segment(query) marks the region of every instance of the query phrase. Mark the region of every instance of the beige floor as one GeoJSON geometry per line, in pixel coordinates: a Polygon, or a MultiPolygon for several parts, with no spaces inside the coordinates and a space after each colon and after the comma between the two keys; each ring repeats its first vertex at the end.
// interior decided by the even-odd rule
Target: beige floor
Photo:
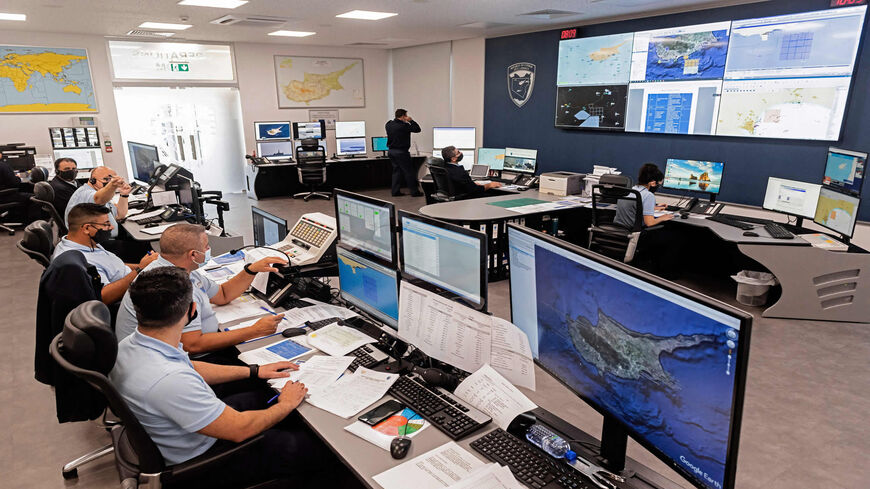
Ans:
{"type": "MultiPolygon", "coordinates": [[[[830,489],[856,489],[870,487],[870,334],[870,325],[765,319],[759,316],[760,309],[749,308],[755,315],[737,479],[739,489],[821,488],[830,489]]],[[[0,488],[40,488],[80,487],[94,489],[118,487],[118,480],[110,457],[80,468],[78,481],[63,481],[59,470],[64,463],[109,441],[107,435],[90,423],[57,424],[52,390],[33,380],[33,354],[36,293],[41,267],[18,251],[13,244],[20,238],[4,234],[0,235],[0,355],[0,368],[7,374],[0,377],[0,488]]],[[[318,211],[334,215],[332,202],[316,201],[305,203],[282,198],[265,200],[255,204],[292,222],[302,213],[318,211]]],[[[229,230],[246,235],[246,242],[251,242],[249,205],[253,202],[240,195],[228,196],[233,209],[227,214],[229,230]]],[[[733,304],[734,287],[726,282],[694,279],[685,283],[733,304]]],[[[490,285],[490,309],[499,316],[509,317],[507,281],[490,285]]],[[[598,427],[587,420],[596,419],[593,410],[583,405],[584,415],[573,421],[596,435],[598,427]]],[[[400,208],[415,211],[422,205],[422,199],[402,197],[395,199],[400,208]]],[[[632,443],[630,455],[658,466],[653,456],[632,443]]],[[[367,192],[379,198],[390,198],[387,190],[367,192]]]]}

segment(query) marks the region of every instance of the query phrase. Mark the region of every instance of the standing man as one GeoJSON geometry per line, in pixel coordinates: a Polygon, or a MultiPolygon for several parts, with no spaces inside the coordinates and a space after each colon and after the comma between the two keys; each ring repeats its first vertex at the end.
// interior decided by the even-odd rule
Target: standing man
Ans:
{"type": "Polygon", "coordinates": [[[76,181],[77,171],[77,163],[73,158],[59,158],[54,162],[55,172],[55,176],[49,182],[54,192],[54,199],[53,204],[59,216],[66,216],[66,211],[67,205],[78,186],[76,181]]]}
{"type": "Polygon", "coordinates": [[[393,169],[392,176],[392,196],[402,196],[401,189],[403,179],[413,197],[418,197],[422,195],[418,188],[417,173],[412,163],[411,156],[409,150],[410,146],[411,134],[421,132],[420,126],[410,117],[405,109],[397,109],[395,113],[395,119],[387,122],[385,128],[388,138],[387,145],[389,150],[388,155],[391,161],[393,169]]]}

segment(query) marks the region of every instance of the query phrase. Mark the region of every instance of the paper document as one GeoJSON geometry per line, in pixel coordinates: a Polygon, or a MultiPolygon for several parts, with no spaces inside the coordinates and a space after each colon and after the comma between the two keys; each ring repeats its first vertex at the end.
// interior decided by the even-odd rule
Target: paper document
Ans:
{"type": "MultiPolygon", "coordinates": [[[[343,319],[347,319],[357,314],[345,308],[323,304],[323,305],[318,304],[312,306],[289,309],[284,312],[286,318],[289,322],[290,326],[302,326],[307,321],[320,321],[325,319],[337,317],[343,319]]],[[[305,301],[310,302],[310,298],[305,301]]]]}
{"type": "Polygon", "coordinates": [[[225,265],[238,262],[244,261],[245,256],[243,251],[239,251],[234,254],[226,253],[213,258],[211,261],[218,265],[225,265]]]}
{"type": "Polygon", "coordinates": [[[490,365],[514,385],[527,388],[534,391],[536,387],[535,380],[535,372],[533,359],[529,341],[527,335],[515,325],[500,318],[492,317],[492,339],[490,365]]]}
{"type": "Polygon", "coordinates": [[[499,465],[494,462],[475,471],[467,477],[452,485],[448,486],[448,489],[525,489],[525,486],[518,482],[513,474],[508,467],[499,465]]]}
{"type": "Polygon", "coordinates": [[[309,396],[322,391],[335,383],[344,373],[356,357],[333,357],[321,355],[315,355],[304,361],[299,361],[299,370],[290,372],[290,377],[268,380],[269,385],[276,389],[281,389],[288,381],[302,382],[308,389],[309,396]]]}
{"type": "Polygon", "coordinates": [[[308,402],[319,408],[341,417],[348,418],[360,412],[383,398],[387,391],[398,378],[397,374],[382,373],[360,367],[352,374],[343,376],[328,389],[309,397],[308,402]]]}
{"type": "Polygon", "coordinates": [[[244,319],[256,316],[262,316],[264,311],[265,303],[254,297],[249,294],[244,294],[229,303],[224,305],[213,307],[217,319],[220,324],[226,323],[240,319],[244,319]]]}
{"type": "Polygon", "coordinates": [[[505,378],[488,365],[485,365],[468,377],[456,388],[454,395],[490,416],[499,427],[505,430],[517,415],[538,407],[524,395],[505,378]]]}
{"type": "Polygon", "coordinates": [[[159,225],[154,227],[148,228],[141,228],[141,232],[146,234],[153,235],[161,234],[169,227],[177,223],[166,223],[168,224],[159,225]]]}
{"type": "Polygon", "coordinates": [[[329,355],[334,356],[343,356],[360,347],[366,344],[375,342],[376,340],[357,330],[346,326],[341,326],[336,323],[333,323],[310,333],[307,336],[309,344],[329,355]]]}
{"type": "Polygon", "coordinates": [[[385,489],[407,489],[411,487],[415,489],[439,489],[450,486],[471,474],[477,469],[484,466],[484,462],[452,441],[379,474],[372,478],[385,489]]]}
{"type": "Polygon", "coordinates": [[[345,427],[345,430],[389,452],[392,440],[397,436],[414,437],[430,425],[428,421],[424,420],[421,416],[414,411],[405,407],[402,411],[388,418],[373,426],[357,421],[345,427]]]}
{"type": "Polygon", "coordinates": [[[159,215],[164,211],[163,207],[157,210],[146,212],[136,209],[140,212],[132,215],[128,212],[127,220],[132,221],[137,223],[141,220],[159,215]]]}
{"type": "Polygon", "coordinates": [[[249,364],[266,364],[275,362],[292,360],[313,351],[311,349],[299,344],[291,339],[287,339],[278,343],[241,353],[238,357],[242,362],[249,364]]]}

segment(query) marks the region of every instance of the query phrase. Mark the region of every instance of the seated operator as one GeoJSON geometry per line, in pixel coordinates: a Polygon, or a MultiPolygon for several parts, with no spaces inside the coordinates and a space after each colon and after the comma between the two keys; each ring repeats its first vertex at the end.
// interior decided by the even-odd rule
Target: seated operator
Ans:
{"type": "MultiPolygon", "coordinates": [[[[641,167],[638,177],[638,184],[631,188],[640,193],[643,210],[643,227],[650,227],[669,220],[673,219],[673,214],[664,214],[656,219],[655,212],[662,210],[667,206],[663,204],[657,204],[654,194],[659,188],[664,178],[663,172],[654,164],[646,163],[641,167]]],[[[622,199],[618,203],[614,220],[615,223],[629,229],[633,228],[635,221],[635,206],[631,200],[622,199]]]]}
{"type": "Polygon", "coordinates": [[[482,185],[474,181],[468,174],[464,167],[459,164],[463,158],[464,154],[453,146],[449,146],[441,150],[443,160],[445,163],[444,167],[447,169],[449,178],[453,183],[454,189],[457,195],[461,195],[465,198],[473,198],[485,196],[485,191],[496,188],[501,187],[501,183],[495,182],[490,182],[482,185]]]}

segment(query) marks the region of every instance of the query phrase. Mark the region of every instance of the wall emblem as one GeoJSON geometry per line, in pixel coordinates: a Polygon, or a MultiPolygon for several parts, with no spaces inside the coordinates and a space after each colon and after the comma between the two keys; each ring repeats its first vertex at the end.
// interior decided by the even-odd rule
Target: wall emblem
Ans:
{"type": "Polygon", "coordinates": [[[522,107],[530,98],[534,87],[536,66],[534,64],[525,62],[511,64],[507,69],[507,79],[509,96],[514,104],[518,107],[522,107]]]}

